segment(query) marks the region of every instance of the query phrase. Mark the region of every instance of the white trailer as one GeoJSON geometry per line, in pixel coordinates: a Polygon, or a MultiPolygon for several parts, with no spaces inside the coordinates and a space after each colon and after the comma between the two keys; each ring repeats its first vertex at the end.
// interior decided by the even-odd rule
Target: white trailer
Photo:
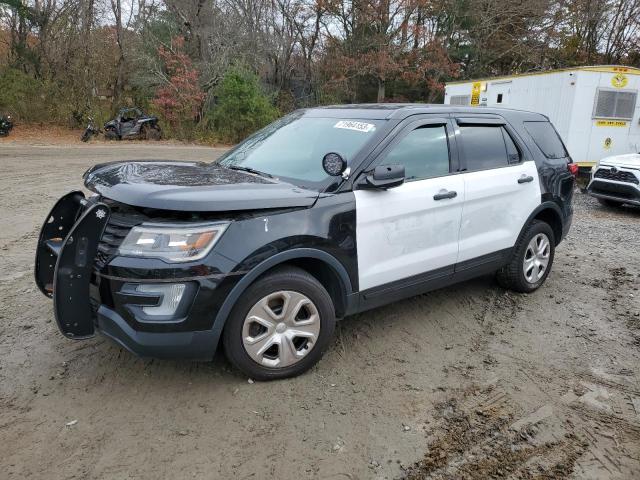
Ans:
{"type": "Polygon", "coordinates": [[[564,141],[574,161],[583,167],[592,166],[602,158],[614,155],[640,152],[640,106],[637,101],[640,88],[640,69],[620,66],[586,66],[566,69],[470,81],[446,83],[444,104],[516,108],[542,113],[550,118],[564,141]]]}

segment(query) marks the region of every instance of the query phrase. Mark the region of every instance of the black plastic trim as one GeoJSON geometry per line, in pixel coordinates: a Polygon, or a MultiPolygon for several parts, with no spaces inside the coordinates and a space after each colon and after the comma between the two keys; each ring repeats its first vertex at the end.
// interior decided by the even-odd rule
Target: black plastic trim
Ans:
{"type": "Polygon", "coordinates": [[[145,332],[134,330],[119,314],[103,305],[97,311],[98,331],[137,356],[155,358],[180,358],[198,360],[211,360],[214,356],[219,335],[215,334],[213,330],[177,332],[145,332]]]}
{"type": "Polygon", "coordinates": [[[537,215],[546,210],[552,210],[562,224],[562,234],[561,238],[555,238],[556,247],[564,238],[568,231],[568,223],[570,226],[570,220],[564,216],[561,209],[555,202],[549,201],[544,201],[530,214],[523,226],[519,234],[518,239],[523,235],[526,229],[537,215]]]}
{"type": "Polygon", "coordinates": [[[485,274],[493,273],[508,262],[513,249],[508,248],[456,264],[444,267],[428,272],[392,282],[360,292],[359,303],[357,311],[361,312],[407,298],[438,289],[485,274]]]}

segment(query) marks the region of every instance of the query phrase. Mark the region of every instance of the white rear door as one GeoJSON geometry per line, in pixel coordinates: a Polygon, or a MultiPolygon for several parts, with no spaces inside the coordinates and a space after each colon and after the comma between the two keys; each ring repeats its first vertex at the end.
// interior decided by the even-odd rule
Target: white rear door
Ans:
{"type": "Polygon", "coordinates": [[[460,175],[451,174],[451,157],[449,145],[452,133],[450,125],[446,119],[430,119],[411,123],[394,140],[371,166],[399,164],[404,165],[406,178],[404,185],[386,190],[355,190],[356,204],[356,228],[360,291],[444,268],[445,276],[449,267],[451,274],[458,255],[458,238],[464,193],[464,182],[460,175]]]}
{"type": "Polygon", "coordinates": [[[541,194],[537,168],[534,160],[522,161],[523,157],[507,128],[499,124],[473,124],[461,122],[458,128],[456,139],[459,148],[461,168],[466,169],[461,176],[464,182],[465,195],[460,230],[458,263],[473,259],[509,248],[513,247],[522,228],[530,215],[541,202],[541,194]]]}

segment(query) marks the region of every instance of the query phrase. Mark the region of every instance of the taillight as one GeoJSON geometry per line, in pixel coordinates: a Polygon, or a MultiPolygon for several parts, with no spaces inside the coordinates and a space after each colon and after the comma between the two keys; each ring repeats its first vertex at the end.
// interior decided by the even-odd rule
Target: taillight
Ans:
{"type": "Polygon", "coordinates": [[[573,163],[569,163],[568,166],[568,170],[571,174],[575,176],[577,175],[579,170],[579,166],[577,164],[573,163]]]}

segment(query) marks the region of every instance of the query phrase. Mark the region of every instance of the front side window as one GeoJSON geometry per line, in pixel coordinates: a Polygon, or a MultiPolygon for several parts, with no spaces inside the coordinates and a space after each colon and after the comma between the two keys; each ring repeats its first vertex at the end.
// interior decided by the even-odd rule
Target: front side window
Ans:
{"type": "Polygon", "coordinates": [[[475,125],[468,126],[460,126],[460,141],[462,161],[468,171],[474,171],[503,167],[519,162],[519,155],[516,147],[508,133],[501,126],[475,125]]]}
{"type": "Polygon", "coordinates": [[[414,129],[393,146],[384,159],[381,165],[403,165],[405,169],[405,177],[406,181],[418,180],[447,175],[449,171],[449,156],[448,141],[445,126],[427,126],[414,129]]]}
{"type": "Polygon", "coordinates": [[[375,132],[385,121],[366,119],[304,117],[304,112],[295,112],[271,124],[248,138],[219,159],[218,163],[226,167],[235,167],[248,168],[312,188],[320,188],[329,177],[322,167],[322,159],[325,154],[335,152],[343,156],[349,163],[353,158],[374,136],[375,132]]]}

